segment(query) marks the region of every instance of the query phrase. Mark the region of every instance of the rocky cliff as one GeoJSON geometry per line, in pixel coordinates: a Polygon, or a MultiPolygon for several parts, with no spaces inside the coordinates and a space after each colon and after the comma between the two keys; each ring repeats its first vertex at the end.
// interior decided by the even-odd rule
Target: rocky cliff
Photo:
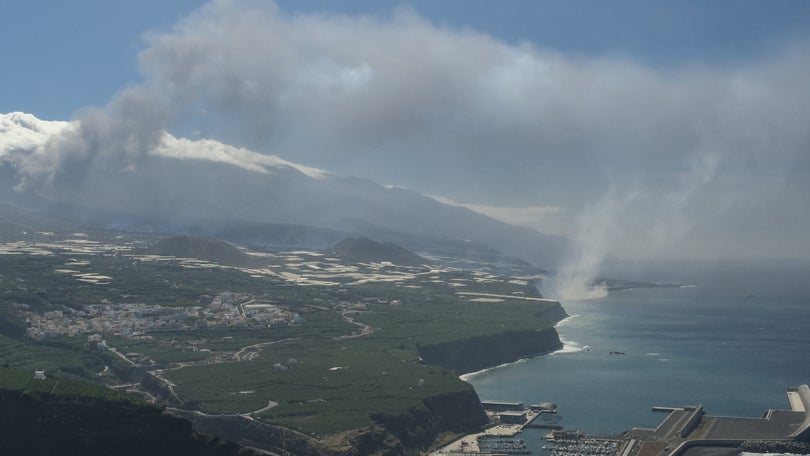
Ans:
{"type": "Polygon", "coordinates": [[[405,412],[397,414],[378,414],[372,415],[372,419],[383,425],[387,432],[394,435],[404,448],[426,450],[432,446],[440,434],[449,432],[455,434],[466,433],[478,430],[489,421],[474,390],[471,387],[464,391],[441,394],[423,400],[421,406],[413,407],[405,412]]]}
{"type": "Polygon", "coordinates": [[[566,318],[570,317],[565,310],[559,302],[555,302],[541,312],[540,311],[537,315],[541,317],[551,324],[555,324],[566,318]]]}
{"type": "Polygon", "coordinates": [[[545,354],[558,350],[563,346],[554,327],[549,327],[544,329],[517,331],[511,331],[490,335],[473,337],[466,339],[429,345],[419,346],[419,352],[425,362],[455,370],[458,374],[469,373],[506,363],[513,362],[523,358],[545,354]]]}
{"type": "Polygon", "coordinates": [[[476,336],[464,339],[419,346],[419,354],[426,363],[436,365],[455,370],[459,374],[472,372],[506,363],[513,362],[523,358],[545,354],[561,349],[563,345],[555,329],[552,325],[568,316],[559,303],[555,303],[537,314],[546,321],[548,325],[540,329],[512,331],[487,335],[476,336]]]}

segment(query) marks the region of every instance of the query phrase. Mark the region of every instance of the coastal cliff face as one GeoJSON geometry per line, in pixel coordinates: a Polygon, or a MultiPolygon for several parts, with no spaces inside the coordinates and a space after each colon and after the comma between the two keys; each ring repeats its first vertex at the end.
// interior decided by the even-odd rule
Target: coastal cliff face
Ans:
{"type": "Polygon", "coordinates": [[[561,321],[569,316],[565,310],[559,302],[556,302],[537,315],[541,317],[551,324],[555,324],[561,321]]]}
{"type": "Polygon", "coordinates": [[[544,328],[535,330],[509,331],[489,335],[477,336],[459,340],[419,346],[419,353],[425,362],[455,370],[458,374],[469,373],[528,357],[546,354],[561,349],[563,345],[554,327],[550,326],[569,316],[558,302],[540,312],[538,316],[545,320],[550,325],[544,328]]]}
{"type": "MultiPolygon", "coordinates": [[[[13,454],[119,454],[183,454],[252,455],[264,450],[276,452],[280,450],[304,456],[406,455],[418,451],[427,451],[451,435],[475,432],[489,422],[473,387],[459,380],[460,389],[425,398],[409,409],[394,413],[373,414],[374,425],[337,436],[315,437],[258,421],[234,417],[208,417],[178,410],[172,412],[187,419],[166,415],[157,407],[79,397],[57,397],[46,394],[33,395],[16,391],[0,390],[0,409],[9,412],[0,415],[0,438],[13,454]],[[221,439],[226,439],[260,449],[245,448],[221,439]],[[221,437],[213,438],[202,435],[200,431],[221,437]],[[48,441],[36,438],[48,434],[48,441]],[[188,420],[194,421],[196,431],[188,420]]],[[[504,332],[418,347],[420,354],[428,363],[454,369],[459,373],[470,372],[531,356],[547,353],[563,347],[552,324],[568,316],[557,303],[546,307],[535,316],[549,324],[542,329],[504,332]]],[[[166,393],[160,380],[146,375],[143,380],[159,393],[166,393]]]]}
{"type": "Polygon", "coordinates": [[[469,373],[506,363],[513,362],[523,358],[545,354],[561,349],[563,346],[556,331],[552,326],[544,329],[535,330],[513,331],[484,336],[477,336],[472,338],[429,345],[419,347],[420,356],[429,364],[436,365],[455,370],[459,374],[469,373]]]}
{"type": "Polygon", "coordinates": [[[426,450],[434,444],[438,436],[443,433],[450,433],[457,434],[477,431],[489,421],[472,386],[464,391],[442,394],[425,399],[420,407],[414,407],[401,414],[380,414],[372,415],[372,419],[384,426],[386,431],[396,437],[396,439],[404,448],[426,450]]]}

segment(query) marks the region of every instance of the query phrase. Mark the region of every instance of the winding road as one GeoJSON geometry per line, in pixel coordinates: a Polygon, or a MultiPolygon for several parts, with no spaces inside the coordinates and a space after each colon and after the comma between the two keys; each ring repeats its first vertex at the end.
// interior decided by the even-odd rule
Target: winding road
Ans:
{"type": "Polygon", "coordinates": [[[360,327],[361,329],[359,333],[354,333],[346,335],[333,337],[333,340],[340,340],[363,337],[374,333],[375,329],[371,326],[367,324],[357,321],[353,318],[348,315],[348,312],[341,312],[341,316],[344,321],[353,325],[360,327]]]}
{"type": "Polygon", "coordinates": [[[284,342],[292,341],[301,339],[297,337],[295,338],[289,338],[266,342],[258,343],[246,346],[242,348],[234,354],[231,358],[236,361],[249,361],[256,357],[258,354],[259,349],[272,345],[284,342]]]}
{"type": "MultiPolygon", "coordinates": [[[[227,362],[249,362],[259,356],[261,350],[269,346],[302,339],[299,337],[295,337],[251,344],[243,347],[229,356],[225,354],[204,360],[173,363],[170,367],[148,371],[165,384],[171,394],[179,403],[184,402],[174,389],[178,386],[163,376],[166,372],[193,366],[215,364],[227,362]]],[[[196,410],[190,410],[173,407],[168,407],[169,410],[180,411],[208,417],[241,417],[252,421],[255,420],[254,415],[260,414],[278,405],[275,401],[269,400],[267,405],[251,411],[231,414],[212,414],[196,410]]],[[[375,330],[372,326],[356,320],[348,312],[344,311],[339,314],[344,321],[360,328],[359,332],[334,337],[333,340],[342,340],[363,337],[373,334],[375,330]]],[[[112,347],[107,347],[116,355],[134,366],[140,366],[112,347]]]]}

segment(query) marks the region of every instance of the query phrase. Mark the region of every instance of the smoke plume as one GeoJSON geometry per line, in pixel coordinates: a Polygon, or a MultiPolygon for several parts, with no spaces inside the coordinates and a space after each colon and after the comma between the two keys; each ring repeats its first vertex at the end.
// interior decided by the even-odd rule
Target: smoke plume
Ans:
{"type": "Polygon", "coordinates": [[[215,177],[201,193],[185,193],[189,167],[176,177],[152,162],[153,153],[166,131],[181,137],[210,138],[341,174],[368,177],[383,184],[394,183],[428,194],[443,195],[541,229],[554,224],[555,233],[577,237],[588,250],[575,254],[565,275],[588,278],[608,253],[627,257],[709,254],[719,256],[809,253],[810,208],[804,195],[810,194],[810,128],[809,48],[801,42],[755,61],[713,66],[707,63],[660,69],[619,57],[562,54],[539,43],[511,44],[469,29],[455,29],[431,23],[408,9],[393,11],[389,16],[293,15],[268,2],[213,0],[167,30],[147,33],[138,61],[144,80],[123,90],[106,106],[80,112],[73,127],[33,153],[5,150],[1,159],[15,170],[15,188],[52,198],[116,206],[159,207],[168,214],[187,206],[186,198],[242,198],[239,204],[261,206],[265,199],[239,189],[239,182],[215,177]],[[492,211],[492,206],[556,208],[521,219],[519,211],[492,211]],[[578,227],[543,222],[583,211],[578,227]]]}

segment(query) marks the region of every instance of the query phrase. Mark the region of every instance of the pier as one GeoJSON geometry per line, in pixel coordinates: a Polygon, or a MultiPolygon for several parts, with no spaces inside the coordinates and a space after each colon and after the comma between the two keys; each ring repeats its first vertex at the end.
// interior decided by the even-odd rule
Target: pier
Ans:
{"type": "Polygon", "coordinates": [[[487,412],[494,424],[482,432],[460,438],[431,454],[444,456],[459,455],[527,454],[529,450],[519,435],[526,428],[544,428],[552,430],[544,437],[548,443],[541,449],[551,452],[551,456],[688,456],[702,454],[728,454],[742,448],[810,454],[810,386],[788,387],[787,394],[790,408],[786,410],[769,410],[760,418],[708,416],[701,404],[676,407],[652,407],[652,410],[668,413],[655,429],[635,428],[626,432],[621,439],[595,438],[576,431],[566,430],[556,424],[556,405],[545,403],[527,409],[515,410],[522,403],[506,402],[490,402],[491,408],[487,412]]]}
{"type": "Polygon", "coordinates": [[[507,402],[485,401],[484,404],[491,406],[487,413],[491,420],[496,423],[479,433],[464,436],[432,453],[433,456],[457,456],[461,454],[530,454],[522,440],[518,436],[526,428],[532,426],[535,420],[542,415],[556,413],[556,408],[552,411],[536,406],[526,409],[522,408],[523,404],[518,402],[507,402]],[[515,409],[520,406],[520,410],[515,409]]]}
{"type": "MultiPolygon", "coordinates": [[[[550,403],[534,404],[527,409],[519,402],[484,401],[485,409],[491,420],[496,423],[479,433],[464,436],[432,453],[433,456],[483,455],[500,454],[531,454],[520,435],[524,429],[548,429],[554,432],[560,432],[563,428],[557,424],[557,406],[550,403]]],[[[582,439],[570,440],[561,439],[559,452],[551,454],[558,456],[572,456],[577,448],[580,456],[609,456],[615,453],[615,443],[601,439],[592,439],[583,437],[582,439]],[[608,446],[612,447],[612,453],[605,450],[608,446]]],[[[548,445],[556,448],[553,438],[548,445]]]]}

